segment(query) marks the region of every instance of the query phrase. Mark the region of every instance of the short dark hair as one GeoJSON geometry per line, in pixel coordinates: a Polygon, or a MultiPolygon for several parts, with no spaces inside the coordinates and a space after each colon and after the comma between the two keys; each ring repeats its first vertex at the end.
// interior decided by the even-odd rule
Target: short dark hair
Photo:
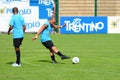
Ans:
{"type": "Polygon", "coordinates": [[[12,10],[13,14],[15,11],[18,12],[18,8],[17,7],[13,7],[12,10]]]}

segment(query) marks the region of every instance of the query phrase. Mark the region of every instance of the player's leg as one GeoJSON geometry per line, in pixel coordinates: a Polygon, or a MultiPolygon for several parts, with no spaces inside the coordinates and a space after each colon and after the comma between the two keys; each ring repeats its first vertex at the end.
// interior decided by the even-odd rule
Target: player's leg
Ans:
{"type": "Polygon", "coordinates": [[[56,60],[55,58],[54,51],[51,49],[49,49],[50,53],[50,56],[53,64],[58,62],[56,60]]]}
{"type": "MultiPolygon", "coordinates": [[[[49,49],[52,54],[56,53],[58,55],[62,58],[60,59],[69,59],[71,57],[69,57],[65,55],[64,55],[59,51],[58,50],[51,40],[49,41],[43,42],[42,44],[48,49],[49,49]]],[[[54,55],[53,56],[54,58],[54,55]]]]}
{"type": "Polygon", "coordinates": [[[19,66],[20,62],[20,48],[19,47],[15,47],[16,57],[16,62],[19,66]]]}
{"type": "Polygon", "coordinates": [[[71,58],[67,56],[62,54],[57,48],[56,46],[52,46],[52,48],[51,48],[56,54],[60,56],[62,60],[64,59],[68,59],[71,58]]]}
{"type": "Polygon", "coordinates": [[[52,41],[45,41],[47,42],[42,42],[43,46],[45,46],[48,50],[49,48],[50,54],[50,58],[51,56],[52,63],[57,63],[57,61],[55,59],[54,51],[50,48],[54,45],[50,42],[52,41]]]}
{"type": "Polygon", "coordinates": [[[20,50],[20,46],[22,42],[23,38],[15,38],[17,39],[13,39],[13,42],[16,54],[16,63],[13,64],[13,66],[21,66],[20,61],[20,53],[21,55],[20,50]]]}

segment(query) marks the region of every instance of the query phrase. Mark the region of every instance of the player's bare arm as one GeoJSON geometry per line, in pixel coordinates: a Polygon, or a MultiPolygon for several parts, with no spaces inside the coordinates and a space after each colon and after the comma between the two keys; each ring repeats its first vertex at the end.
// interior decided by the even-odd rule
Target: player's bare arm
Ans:
{"type": "Polygon", "coordinates": [[[62,28],[66,26],[66,24],[62,25],[64,26],[55,25],[55,23],[51,22],[50,22],[53,28],[62,28]]]}
{"type": "Polygon", "coordinates": [[[56,15],[56,4],[55,0],[54,1],[54,5],[53,3],[54,6],[54,10],[53,8],[54,14],[55,17],[56,15]]]}
{"type": "Polygon", "coordinates": [[[32,40],[36,40],[43,30],[49,26],[45,24],[42,26],[41,27],[36,34],[32,39],[32,40]]]}
{"type": "Polygon", "coordinates": [[[23,25],[23,31],[25,34],[26,26],[26,25],[23,25]]]}
{"type": "Polygon", "coordinates": [[[8,35],[10,35],[10,31],[14,28],[10,25],[9,24],[8,35]]]}

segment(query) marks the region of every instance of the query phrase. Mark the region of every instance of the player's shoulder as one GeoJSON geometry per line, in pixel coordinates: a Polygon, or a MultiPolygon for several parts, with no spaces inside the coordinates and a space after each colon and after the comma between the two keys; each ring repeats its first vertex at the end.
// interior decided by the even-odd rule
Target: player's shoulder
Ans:
{"type": "Polygon", "coordinates": [[[47,20],[43,23],[47,25],[49,24],[49,20],[47,20]]]}
{"type": "Polygon", "coordinates": [[[10,18],[10,20],[14,20],[15,19],[15,15],[12,15],[10,18]]]}
{"type": "Polygon", "coordinates": [[[16,19],[18,16],[18,18],[23,20],[24,19],[22,15],[18,14],[17,15],[16,19]]]}

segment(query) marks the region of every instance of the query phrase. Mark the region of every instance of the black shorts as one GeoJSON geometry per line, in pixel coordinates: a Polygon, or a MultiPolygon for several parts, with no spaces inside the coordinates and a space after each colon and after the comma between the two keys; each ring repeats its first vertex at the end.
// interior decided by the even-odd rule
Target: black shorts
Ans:
{"type": "Polygon", "coordinates": [[[13,41],[13,45],[14,47],[18,47],[22,44],[23,38],[14,38],[13,41]]]}
{"type": "Polygon", "coordinates": [[[54,45],[52,41],[50,39],[49,41],[43,42],[41,43],[48,49],[49,49],[53,47],[54,45]]]}

